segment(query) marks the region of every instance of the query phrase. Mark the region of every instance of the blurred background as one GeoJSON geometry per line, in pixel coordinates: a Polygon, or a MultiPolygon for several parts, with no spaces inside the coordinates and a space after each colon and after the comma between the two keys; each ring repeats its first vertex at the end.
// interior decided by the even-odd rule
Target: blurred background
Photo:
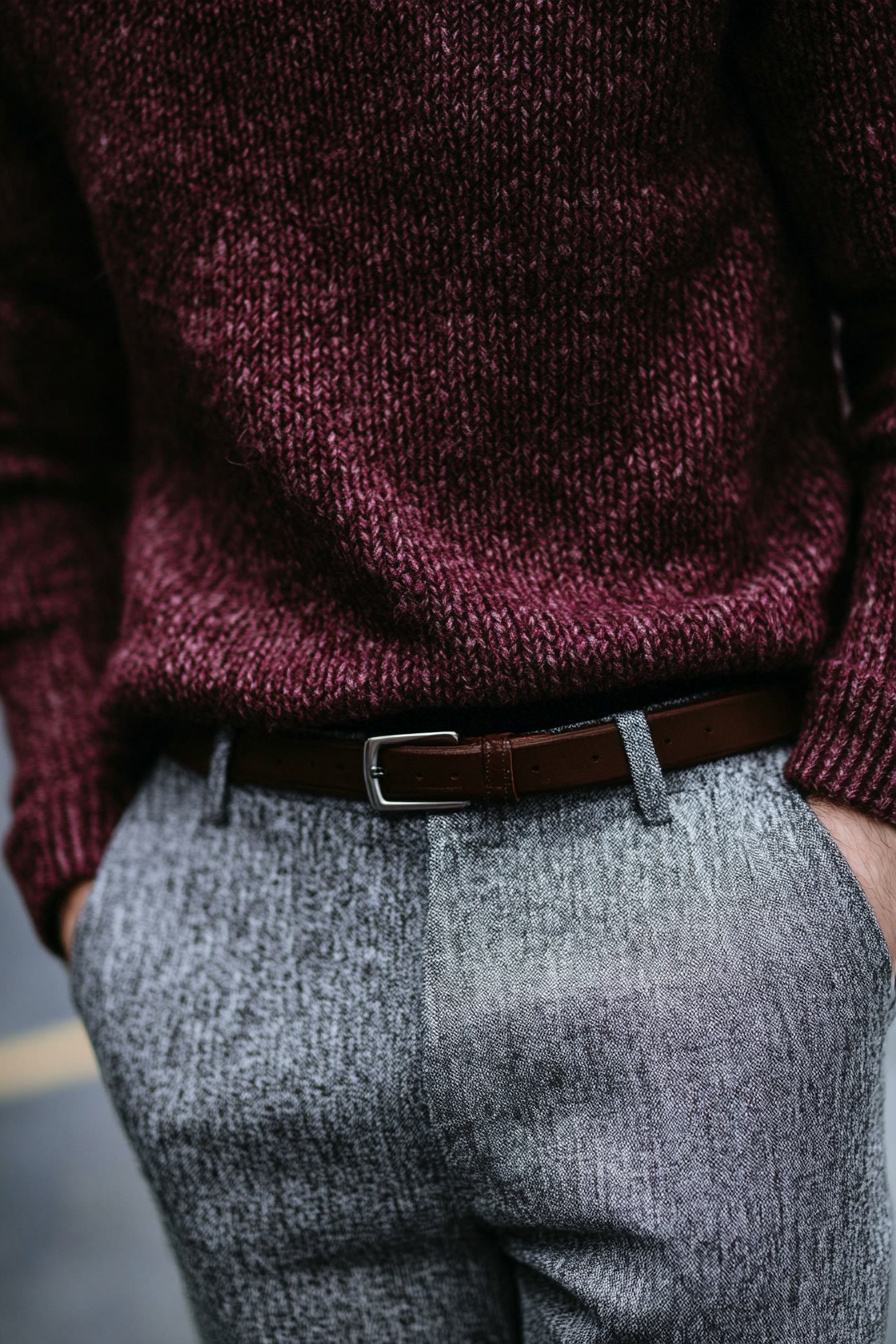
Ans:
{"type": "MultiPolygon", "coordinates": [[[[96,1075],[93,1059],[72,1009],[64,967],[39,948],[5,866],[0,871],[0,1342],[11,1344],[197,1344],[178,1279],[148,1193],[96,1075]]],[[[891,1190],[896,1190],[896,1031],[890,1037],[887,1059],[887,1132],[891,1190]]],[[[7,831],[11,761],[0,722],[0,835],[7,831]]],[[[896,1303],[894,1299],[886,1344],[896,1344],[896,1303]]]]}

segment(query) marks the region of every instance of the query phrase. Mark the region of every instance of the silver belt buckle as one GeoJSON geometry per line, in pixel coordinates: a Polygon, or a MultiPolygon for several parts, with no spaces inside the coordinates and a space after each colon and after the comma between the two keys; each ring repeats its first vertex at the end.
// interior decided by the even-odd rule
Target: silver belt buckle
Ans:
{"type": "Polygon", "coordinates": [[[451,731],[376,736],[366,739],[363,750],[363,771],[364,781],[370,803],[377,812],[420,810],[444,810],[468,807],[471,800],[413,801],[388,800],[383,796],[380,784],[384,771],[378,762],[380,749],[385,746],[413,742],[452,742],[456,744],[459,740],[458,733],[451,731]]]}

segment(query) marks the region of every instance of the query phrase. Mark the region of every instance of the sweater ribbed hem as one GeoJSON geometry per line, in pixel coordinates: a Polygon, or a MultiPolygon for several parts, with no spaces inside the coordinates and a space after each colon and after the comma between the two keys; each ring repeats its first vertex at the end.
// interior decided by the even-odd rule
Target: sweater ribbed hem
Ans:
{"type": "Polygon", "coordinates": [[[74,885],[95,875],[104,851],[126,804],[120,786],[114,786],[104,777],[80,777],[64,780],[52,789],[31,794],[16,808],[13,825],[5,842],[5,855],[12,874],[18,885],[40,938],[47,948],[58,956],[62,955],[58,926],[59,909],[63,899],[74,885]]]}
{"type": "Polygon", "coordinates": [[[785,776],[806,793],[814,793],[853,807],[896,825],[896,698],[892,689],[873,676],[838,662],[824,663],[814,678],[802,731],[785,767],[785,776]]]}

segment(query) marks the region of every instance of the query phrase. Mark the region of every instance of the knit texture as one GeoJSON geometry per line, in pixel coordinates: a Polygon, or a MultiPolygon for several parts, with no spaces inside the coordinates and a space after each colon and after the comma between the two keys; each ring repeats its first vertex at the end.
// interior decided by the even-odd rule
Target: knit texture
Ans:
{"type": "Polygon", "coordinates": [[[285,728],[420,710],[509,705],[697,678],[801,668],[812,673],[811,707],[789,768],[793,780],[896,822],[896,454],[896,9],[881,0],[655,0],[523,0],[513,5],[403,0],[183,4],[0,0],[3,109],[0,127],[0,680],[19,768],[8,857],[44,936],[51,941],[60,893],[94,869],[138,773],[132,733],[142,724],[174,716],[285,728]]]}

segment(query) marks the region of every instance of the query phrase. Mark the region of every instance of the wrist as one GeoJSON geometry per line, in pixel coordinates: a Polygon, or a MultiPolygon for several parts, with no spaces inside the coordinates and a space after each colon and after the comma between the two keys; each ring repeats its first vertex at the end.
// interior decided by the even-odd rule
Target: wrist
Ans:
{"type": "Polygon", "coordinates": [[[60,907],[58,925],[59,941],[66,963],[70,961],[76,923],[91,890],[93,883],[93,878],[79,881],[63,899],[60,907]]]}

